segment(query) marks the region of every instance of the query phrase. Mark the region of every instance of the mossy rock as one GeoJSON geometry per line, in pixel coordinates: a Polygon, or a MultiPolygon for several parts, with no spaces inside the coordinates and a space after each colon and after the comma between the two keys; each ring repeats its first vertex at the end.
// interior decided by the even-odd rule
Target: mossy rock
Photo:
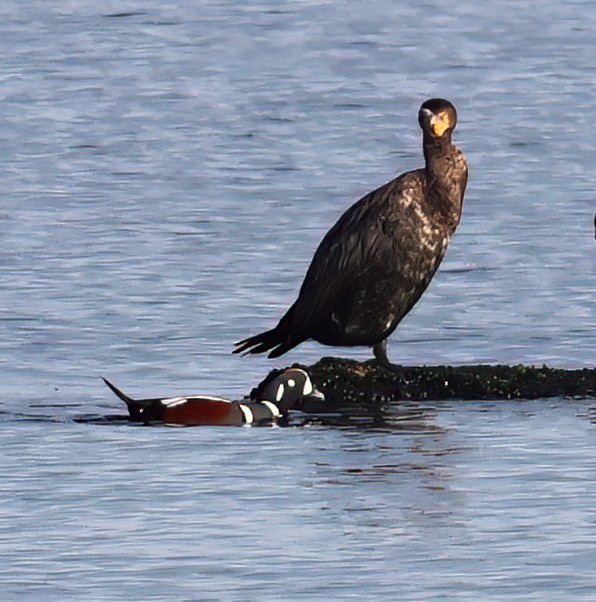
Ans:
{"type": "MultiPolygon", "coordinates": [[[[475,400],[532,399],[554,397],[596,397],[596,369],[590,368],[571,370],[521,365],[418,366],[383,366],[374,361],[362,363],[353,360],[325,357],[312,366],[298,366],[308,371],[316,388],[325,395],[325,409],[335,408],[370,409],[387,403],[411,400],[475,400]]],[[[322,411],[318,408],[303,408],[307,411],[322,411]]]]}

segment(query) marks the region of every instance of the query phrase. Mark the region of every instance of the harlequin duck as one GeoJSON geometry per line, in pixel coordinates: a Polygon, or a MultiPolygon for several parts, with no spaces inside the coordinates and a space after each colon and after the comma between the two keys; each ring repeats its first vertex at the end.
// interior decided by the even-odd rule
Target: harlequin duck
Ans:
{"type": "Polygon", "coordinates": [[[253,390],[250,397],[239,401],[234,401],[221,397],[201,395],[164,398],[132,399],[105,378],[104,382],[117,396],[127,404],[130,420],[147,423],[161,422],[167,424],[192,426],[205,425],[238,426],[245,425],[268,425],[276,422],[285,417],[290,409],[297,408],[303,401],[315,398],[319,400],[323,397],[313,386],[309,376],[303,369],[290,368],[266,380],[253,390]]]}

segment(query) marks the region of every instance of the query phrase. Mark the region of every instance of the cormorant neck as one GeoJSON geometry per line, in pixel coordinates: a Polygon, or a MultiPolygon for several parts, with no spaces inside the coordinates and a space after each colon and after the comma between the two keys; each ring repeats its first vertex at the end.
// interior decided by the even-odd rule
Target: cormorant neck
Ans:
{"type": "Polygon", "coordinates": [[[443,137],[435,138],[425,132],[423,140],[424,155],[426,162],[426,168],[428,192],[427,197],[438,213],[442,214],[451,231],[457,226],[465,184],[459,174],[453,156],[458,152],[451,141],[451,132],[447,132],[443,137]]]}
{"type": "Polygon", "coordinates": [[[435,159],[444,156],[449,153],[452,147],[451,136],[451,132],[447,132],[444,136],[437,138],[425,132],[424,131],[423,140],[423,148],[425,160],[426,160],[427,168],[430,168],[434,158],[435,159]]]}
{"type": "Polygon", "coordinates": [[[426,170],[429,177],[429,183],[438,189],[442,188],[445,178],[451,171],[449,164],[449,158],[453,155],[454,147],[451,142],[451,132],[447,132],[444,136],[437,138],[430,135],[425,132],[423,139],[423,148],[426,165],[426,170]]]}

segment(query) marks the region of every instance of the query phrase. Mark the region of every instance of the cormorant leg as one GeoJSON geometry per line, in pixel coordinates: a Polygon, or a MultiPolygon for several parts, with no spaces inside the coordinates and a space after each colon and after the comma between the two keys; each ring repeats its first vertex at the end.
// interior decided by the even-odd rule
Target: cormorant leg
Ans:
{"type": "Polygon", "coordinates": [[[391,365],[387,355],[387,339],[385,339],[380,342],[374,345],[373,346],[373,352],[376,359],[380,364],[385,365],[391,365]]]}

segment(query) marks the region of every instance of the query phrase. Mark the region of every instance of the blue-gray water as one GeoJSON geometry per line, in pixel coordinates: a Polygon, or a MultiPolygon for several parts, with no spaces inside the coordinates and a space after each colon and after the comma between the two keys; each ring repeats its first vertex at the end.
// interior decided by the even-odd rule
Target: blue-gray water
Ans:
{"type": "Polygon", "coordinates": [[[422,161],[416,109],[430,95],[451,98],[461,113],[456,139],[468,156],[471,172],[463,220],[433,286],[391,339],[389,355],[397,363],[529,363],[592,368],[596,355],[596,244],[592,222],[595,210],[596,6],[589,2],[416,2],[133,2],[6,2],[0,3],[0,188],[0,362],[3,386],[0,401],[0,584],[2,600],[372,600],[596,600],[596,472],[593,400],[541,400],[536,402],[427,404],[409,417],[398,409],[383,430],[312,427],[287,429],[139,428],[123,423],[79,423],[77,417],[123,413],[121,405],[103,386],[98,376],[108,376],[134,396],[204,392],[234,397],[244,394],[274,366],[313,362],[324,353],[369,358],[369,349],[337,350],[306,343],[277,362],[229,355],[233,341],[273,325],[294,297],[316,245],[341,212],[360,195],[422,161]]]}

